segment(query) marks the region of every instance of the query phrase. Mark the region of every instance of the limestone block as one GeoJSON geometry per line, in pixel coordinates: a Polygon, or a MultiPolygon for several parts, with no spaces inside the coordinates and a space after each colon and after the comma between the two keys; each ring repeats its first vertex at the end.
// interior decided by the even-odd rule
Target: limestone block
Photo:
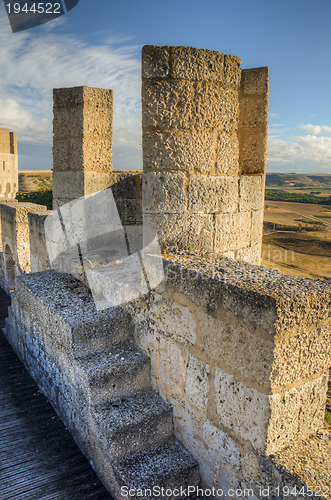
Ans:
{"type": "Polygon", "coordinates": [[[175,343],[166,338],[161,338],[160,343],[160,361],[159,376],[160,380],[171,388],[180,383],[183,376],[185,376],[185,370],[184,361],[181,355],[181,351],[176,345],[175,343]]]}
{"type": "Polygon", "coordinates": [[[275,394],[270,397],[270,408],[271,414],[270,423],[268,429],[268,438],[266,450],[267,454],[272,454],[284,447],[290,441],[298,436],[305,437],[312,435],[318,428],[322,428],[323,425],[328,378],[328,373],[326,373],[316,380],[307,382],[303,385],[301,389],[293,388],[283,394],[275,394]]]}
{"type": "Polygon", "coordinates": [[[73,200],[79,198],[84,195],[84,172],[78,171],[73,172],[65,171],[53,171],[53,198],[57,199],[64,198],[69,200],[73,200]]]}
{"type": "Polygon", "coordinates": [[[194,84],[194,99],[196,118],[196,127],[218,127],[220,130],[232,133],[237,129],[239,116],[239,107],[238,92],[231,89],[226,89],[223,85],[218,82],[211,82],[199,81],[194,84]]]}
{"type": "Polygon", "coordinates": [[[169,132],[147,132],[143,134],[143,164],[144,172],[151,171],[168,171],[198,173],[203,173],[207,174],[214,168],[215,160],[215,134],[213,130],[197,130],[187,131],[180,130],[169,132]]]}
{"type": "Polygon", "coordinates": [[[242,175],[239,179],[239,212],[245,212],[255,210],[259,210],[263,209],[264,205],[264,188],[265,176],[259,175],[242,175]]]}
{"type": "Polygon", "coordinates": [[[215,378],[214,382],[215,388],[217,412],[220,424],[234,433],[241,439],[250,441],[254,448],[264,451],[265,447],[270,410],[269,396],[236,380],[233,376],[218,368],[215,373],[215,378]]]}
{"type": "Polygon", "coordinates": [[[238,250],[234,252],[234,257],[236,260],[246,262],[255,265],[260,265],[261,263],[262,246],[262,242],[258,243],[256,243],[251,246],[241,249],[238,250]]]}
{"type": "Polygon", "coordinates": [[[171,47],[172,64],[171,71],[171,78],[181,78],[189,80],[204,80],[223,81],[224,55],[220,52],[181,46],[183,47],[171,47]]]}
{"type": "Polygon", "coordinates": [[[256,244],[261,244],[263,231],[263,218],[264,210],[263,208],[261,209],[252,211],[252,216],[251,237],[251,245],[253,246],[256,244]]]}
{"type": "Polygon", "coordinates": [[[166,46],[159,46],[145,45],[142,49],[142,78],[163,78],[168,77],[169,73],[170,64],[169,60],[170,56],[170,47],[166,46]]]}
{"type": "Polygon", "coordinates": [[[267,145],[267,132],[264,130],[257,127],[248,127],[242,126],[239,132],[240,150],[240,172],[242,175],[249,174],[264,174],[266,169],[267,145]]]}
{"type": "Polygon", "coordinates": [[[251,127],[254,129],[267,131],[268,113],[268,99],[267,95],[242,94],[240,98],[240,123],[242,127],[251,127]]]}
{"type": "Polygon", "coordinates": [[[209,376],[209,365],[202,362],[192,355],[189,355],[188,360],[186,376],[186,382],[185,391],[187,395],[191,401],[199,410],[205,409],[208,401],[209,387],[208,374],[209,376]]]}
{"type": "Polygon", "coordinates": [[[225,55],[224,70],[224,83],[232,86],[236,88],[240,85],[241,77],[241,73],[240,66],[242,62],[242,59],[238,57],[229,55],[225,55]]]}
{"type": "Polygon", "coordinates": [[[54,173],[62,171],[69,172],[82,171],[84,163],[83,148],[82,140],[77,138],[73,138],[65,139],[60,138],[58,139],[54,139],[53,146],[53,186],[54,184],[54,173]]]}
{"type": "Polygon", "coordinates": [[[199,319],[200,335],[197,339],[196,345],[202,350],[211,364],[230,369],[234,361],[240,359],[240,363],[236,364],[236,372],[237,378],[249,384],[254,384],[261,387],[262,392],[269,392],[271,387],[270,380],[270,372],[273,361],[273,356],[274,342],[272,336],[268,334],[266,327],[258,326],[254,325],[249,314],[243,318],[239,318],[229,303],[229,306],[219,308],[219,313],[217,319],[211,316],[200,307],[196,313],[199,319]]]}
{"type": "Polygon", "coordinates": [[[239,212],[241,213],[221,214],[215,216],[215,252],[223,252],[232,251],[247,247],[250,245],[251,220],[251,216],[250,212],[239,212]]]}
{"type": "Polygon", "coordinates": [[[327,371],[331,365],[330,344],[330,326],[329,322],[326,318],[322,319],[324,314],[322,310],[324,308],[328,309],[329,303],[326,298],[326,302],[321,301],[320,307],[317,305],[311,306],[308,301],[302,308],[295,307],[290,301],[283,307],[286,311],[283,317],[279,317],[279,324],[277,325],[278,335],[274,351],[274,360],[270,377],[272,385],[276,390],[280,387],[284,387],[289,388],[301,381],[305,381],[314,378],[319,374],[327,371]],[[285,316],[291,313],[291,307],[293,316],[291,320],[285,316]],[[315,316],[315,320],[311,321],[313,315],[315,316]]]}
{"type": "Polygon", "coordinates": [[[239,447],[231,437],[225,432],[219,428],[214,425],[208,420],[206,420],[203,425],[203,439],[205,444],[207,448],[213,451],[220,457],[227,462],[232,466],[239,470],[240,464],[241,452],[239,447]]]}
{"type": "Polygon", "coordinates": [[[126,199],[141,199],[142,193],[142,171],[112,171],[110,174],[110,184],[115,200],[119,198],[126,199]]]}
{"type": "Polygon", "coordinates": [[[143,174],[143,207],[144,213],[181,213],[187,209],[187,192],[185,182],[185,173],[171,173],[147,172],[143,174]]]}
{"type": "Polygon", "coordinates": [[[181,80],[152,80],[148,79],[143,82],[142,97],[143,126],[147,129],[156,129],[167,130],[173,128],[191,128],[195,122],[195,108],[193,98],[193,83],[181,80]]]}
{"type": "Polygon", "coordinates": [[[236,133],[230,135],[226,133],[220,133],[217,138],[216,161],[215,170],[218,175],[228,175],[237,176],[239,172],[239,143],[238,138],[236,133]]]}
{"type": "Polygon", "coordinates": [[[112,139],[108,136],[98,138],[87,138],[83,143],[83,153],[84,161],[83,166],[85,171],[93,171],[103,173],[107,173],[111,172],[112,168],[112,139]]]}
{"type": "Polygon", "coordinates": [[[241,83],[241,89],[245,94],[252,95],[259,95],[267,96],[269,91],[268,79],[269,79],[268,71],[268,67],[263,67],[259,68],[246,69],[242,70],[241,83]]]}
{"type": "Polygon", "coordinates": [[[107,171],[103,172],[89,171],[84,171],[84,189],[81,196],[96,193],[108,188],[111,184],[111,172],[107,171]]]}
{"type": "Polygon", "coordinates": [[[86,170],[90,171],[107,172],[112,170],[112,119],[113,99],[112,90],[94,88],[84,86],[72,88],[58,89],[53,90],[54,106],[54,115],[53,128],[54,138],[53,155],[54,163],[53,167],[54,171],[81,171],[86,170]]]}
{"type": "Polygon", "coordinates": [[[184,249],[188,249],[192,251],[205,251],[209,252],[213,251],[213,243],[214,225],[213,216],[208,214],[197,215],[183,214],[144,214],[144,224],[149,226],[156,231],[162,248],[184,249]]]}
{"type": "Polygon", "coordinates": [[[188,211],[191,213],[232,213],[238,211],[238,202],[239,196],[238,181],[237,177],[218,176],[192,175],[189,177],[188,194],[188,211]]]}

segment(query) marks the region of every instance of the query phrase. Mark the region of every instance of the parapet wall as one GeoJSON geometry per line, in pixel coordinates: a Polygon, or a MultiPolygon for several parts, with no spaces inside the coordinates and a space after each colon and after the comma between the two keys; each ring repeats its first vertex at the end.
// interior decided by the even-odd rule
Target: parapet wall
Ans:
{"type": "Polygon", "coordinates": [[[54,100],[53,143],[53,209],[70,201],[102,190],[109,186],[109,177],[112,170],[112,129],[113,107],[113,95],[112,90],[94,88],[84,86],[72,88],[54,89],[53,96],[54,100]]]}
{"type": "MultiPolygon", "coordinates": [[[[308,280],[285,276],[280,273],[234,261],[216,258],[209,261],[184,253],[170,256],[164,260],[166,277],[161,286],[146,297],[131,303],[126,307],[135,325],[135,342],[150,356],[154,386],[174,407],[174,422],[177,436],[198,461],[204,482],[210,487],[232,488],[255,487],[254,494],[259,498],[259,487],[282,485],[284,470],[263,458],[272,456],[300,441],[308,438],[323,427],[328,375],[331,359],[329,346],[331,326],[329,312],[331,296],[330,286],[308,280]]],[[[312,463],[312,474],[320,475],[312,463]]],[[[286,478],[284,484],[290,485],[293,479],[286,478]]],[[[326,439],[323,451],[328,448],[326,439]]]]}
{"type": "Polygon", "coordinates": [[[240,260],[256,263],[260,263],[266,157],[268,102],[268,69],[240,70],[241,59],[213,51],[184,47],[166,47],[144,46],[142,58],[143,151],[143,201],[144,223],[156,228],[163,247],[216,253],[240,260]]]}
{"type": "Polygon", "coordinates": [[[15,199],[18,189],[18,162],[17,141],[16,134],[6,129],[0,129],[0,198],[15,199]]]}

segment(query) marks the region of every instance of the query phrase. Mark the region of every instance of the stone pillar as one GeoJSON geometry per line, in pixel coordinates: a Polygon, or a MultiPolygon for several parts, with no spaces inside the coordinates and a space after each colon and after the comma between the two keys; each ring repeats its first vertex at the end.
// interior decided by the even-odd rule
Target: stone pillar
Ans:
{"type": "Polygon", "coordinates": [[[11,199],[15,199],[18,189],[18,160],[17,141],[16,134],[6,129],[0,129],[0,198],[11,199]]]}
{"type": "Polygon", "coordinates": [[[83,86],[72,88],[54,89],[53,94],[54,101],[53,142],[53,208],[55,209],[68,202],[86,195],[101,191],[110,185],[110,178],[112,170],[112,135],[113,95],[112,90],[100,89],[83,86]]]}
{"type": "Polygon", "coordinates": [[[190,250],[196,252],[210,252],[253,263],[260,263],[262,235],[266,155],[268,93],[268,69],[240,70],[241,58],[213,51],[184,47],[166,47],[144,46],[142,56],[143,154],[143,204],[144,222],[157,230],[163,248],[190,250]]]}

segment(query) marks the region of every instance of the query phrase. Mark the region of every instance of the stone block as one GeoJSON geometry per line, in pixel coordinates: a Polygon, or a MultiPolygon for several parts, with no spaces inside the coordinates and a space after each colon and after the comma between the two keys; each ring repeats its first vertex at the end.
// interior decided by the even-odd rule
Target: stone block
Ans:
{"type": "Polygon", "coordinates": [[[187,209],[187,194],[185,178],[186,180],[185,173],[171,173],[147,172],[143,174],[143,207],[144,213],[181,213],[187,209]]]}
{"type": "Polygon", "coordinates": [[[318,429],[323,427],[328,377],[328,373],[326,373],[316,380],[306,382],[300,389],[294,387],[284,393],[273,394],[270,398],[270,411],[271,415],[268,430],[268,434],[266,450],[267,455],[272,454],[281,449],[288,443],[299,435],[302,437],[307,437],[311,435],[318,429]]]}
{"type": "Polygon", "coordinates": [[[254,246],[257,244],[261,244],[262,240],[263,228],[263,218],[264,210],[263,208],[261,209],[252,211],[252,216],[251,237],[251,245],[254,246]]]}
{"type": "Polygon", "coordinates": [[[241,468],[240,467],[240,463],[241,453],[240,449],[233,439],[225,432],[219,428],[214,425],[208,420],[206,420],[203,425],[203,439],[205,444],[208,449],[216,453],[216,455],[226,462],[237,469],[241,468]]]}
{"type": "Polygon", "coordinates": [[[266,95],[258,95],[250,94],[248,95],[242,95],[240,98],[240,125],[243,127],[251,127],[258,130],[263,129],[267,134],[268,116],[268,99],[266,95]]]}
{"type": "Polygon", "coordinates": [[[241,213],[222,214],[216,215],[215,222],[215,252],[219,253],[237,250],[250,246],[251,220],[251,216],[250,212],[239,212],[241,213]]]}
{"type": "Polygon", "coordinates": [[[266,169],[267,149],[267,132],[266,128],[243,126],[239,126],[239,133],[238,133],[240,148],[239,157],[240,173],[241,175],[254,174],[265,174],[266,169]]]}
{"type": "Polygon", "coordinates": [[[239,179],[239,211],[242,212],[262,210],[264,206],[264,193],[265,177],[261,175],[242,175],[239,179]]]}
{"type": "Polygon", "coordinates": [[[210,365],[222,366],[229,369],[233,364],[233,360],[240,359],[240,363],[236,364],[236,373],[238,378],[248,384],[254,384],[258,387],[260,387],[262,392],[269,392],[271,387],[270,378],[270,373],[273,362],[274,339],[267,332],[267,327],[259,326],[254,325],[252,319],[248,313],[244,318],[238,318],[230,303],[219,309],[219,313],[217,318],[212,317],[201,308],[198,309],[196,313],[199,319],[200,333],[197,339],[196,344],[202,351],[209,361],[210,365]]]}
{"type": "Polygon", "coordinates": [[[267,97],[269,90],[269,82],[268,67],[263,67],[259,68],[246,69],[242,70],[241,83],[241,91],[246,94],[251,95],[257,95],[259,94],[267,97]]]}
{"type": "Polygon", "coordinates": [[[216,127],[220,130],[228,132],[232,132],[236,130],[238,126],[239,112],[239,106],[238,93],[230,89],[226,89],[223,85],[218,82],[211,82],[199,81],[194,84],[194,99],[196,123],[196,127],[216,127]]]}
{"type": "Polygon", "coordinates": [[[162,249],[184,249],[192,251],[200,251],[213,252],[213,247],[214,223],[213,215],[205,214],[200,215],[180,214],[144,214],[144,224],[150,227],[156,231],[162,249]]]}
{"type": "Polygon", "coordinates": [[[238,181],[237,177],[218,176],[191,175],[189,178],[188,191],[188,211],[191,213],[232,213],[238,211],[238,202],[239,196],[238,185],[238,181]]]}
{"type": "Polygon", "coordinates": [[[234,257],[236,260],[246,262],[255,265],[260,265],[261,263],[262,246],[262,242],[261,242],[248,247],[241,249],[238,250],[234,252],[234,257]]]}
{"type": "Polygon", "coordinates": [[[73,200],[79,198],[84,195],[85,190],[84,187],[84,172],[80,171],[64,171],[53,171],[53,198],[57,200],[60,198],[63,198],[73,200]]]}
{"type": "Polygon", "coordinates": [[[215,134],[213,130],[197,130],[187,131],[180,130],[168,132],[147,132],[143,134],[143,164],[144,172],[153,171],[166,171],[198,173],[203,173],[207,174],[214,169],[215,161],[215,134]]]}
{"type": "Polygon", "coordinates": [[[171,69],[171,78],[182,78],[188,80],[204,80],[221,81],[223,80],[224,58],[224,54],[214,51],[181,46],[182,47],[171,47],[172,64],[171,69]]]}
{"type": "Polygon", "coordinates": [[[270,409],[269,396],[236,380],[233,376],[218,368],[215,373],[215,378],[214,382],[217,411],[220,424],[233,433],[240,439],[246,440],[250,441],[254,448],[264,451],[266,447],[267,432],[270,415],[270,409]]]}
{"type": "Polygon", "coordinates": [[[236,133],[231,135],[221,132],[223,133],[219,133],[217,140],[216,159],[215,171],[219,175],[223,175],[238,176],[239,170],[239,143],[238,138],[236,133]]]}
{"type": "Polygon", "coordinates": [[[195,107],[193,98],[194,92],[192,83],[187,81],[179,80],[148,80],[143,81],[142,94],[143,98],[142,103],[143,125],[145,129],[150,130],[160,129],[161,130],[168,130],[174,128],[190,128],[195,125],[196,118],[195,107]]]}
{"type": "Polygon", "coordinates": [[[165,78],[169,76],[170,62],[169,63],[170,55],[170,47],[166,46],[159,46],[145,45],[142,49],[142,78],[165,78]]]}
{"type": "Polygon", "coordinates": [[[192,355],[189,355],[186,373],[186,381],[185,392],[191,401],[199,410],[203,410],[206,406],[208,402],[209,388],[209,383],[208,379],[209,373],[209,365],[202,362],[192,355]]]}
{"type": "Polygon", "coordinates": [[[224,66],[224,83],[227,85],[233,86],[234,88],[238,88],[240,84],[241,78],[241,73],[240,66],[242,62],[242,59],[238,57],[230,55],[225,55],[224,66]]]}
{"type": "Polygon", "coordinates": [[[185,369],[180,349],[173,342],[166,338],[161,338],[160,343],[160,360],[159,377],[162,382],[171,388],[177,385],[181,382],[182,377],[185,377],[185,369]]]}

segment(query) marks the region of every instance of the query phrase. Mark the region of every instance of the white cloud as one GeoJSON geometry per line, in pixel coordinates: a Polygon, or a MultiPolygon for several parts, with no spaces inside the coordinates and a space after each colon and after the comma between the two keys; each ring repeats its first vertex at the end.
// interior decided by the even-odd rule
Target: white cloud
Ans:
{"type": "Polygon", "coordinates": [[[303,171],[313,173],[318,171],[331,173],[331,137],[317,137],[313,135],[294,137],[291,142],[287,142],[281,139],[274,137],[269,137],[268,144],[268,165],[273,169],[292,171],[303,171]]]}
{"type": "Polygon", "coordinates": [[[331,134],[331,127],[326,125],[321,125],[323,126],[317,125],[308,124],[304,125],[300,125],[299,128],[300,129],[305,131],[310,134],[317,135],[322,134],[320,133],[327,134],[331,134]]]}
{"type": "MultiPolygon", "coordinates": [[[[116,165],[116,151],[120,150],[121,146],[127,149],[128,161],[140,168],[141,160],[140,145],[141,126],[139,117],[140,107],[140,47],[129,44],[128,40],[108,40],[99,44],[89,45],[81,38],[65,32],[66,23],[59,23],[55,31],[53,22],[38,31],[29,31],[13,34],[2,7],[0,19],[0,65],[2,69],[0,77],[0,126],[17,132],[19,141],[26,143],[37,142],[49,144],[51,140],[52,128],[52,89],[57,88],[84,85],[114,89],[114,168],[126,168],[125,151],[121,151],[120,165],[116,165]]],[[[24,161],[28,161],[27,155],[24,161]]]]}

